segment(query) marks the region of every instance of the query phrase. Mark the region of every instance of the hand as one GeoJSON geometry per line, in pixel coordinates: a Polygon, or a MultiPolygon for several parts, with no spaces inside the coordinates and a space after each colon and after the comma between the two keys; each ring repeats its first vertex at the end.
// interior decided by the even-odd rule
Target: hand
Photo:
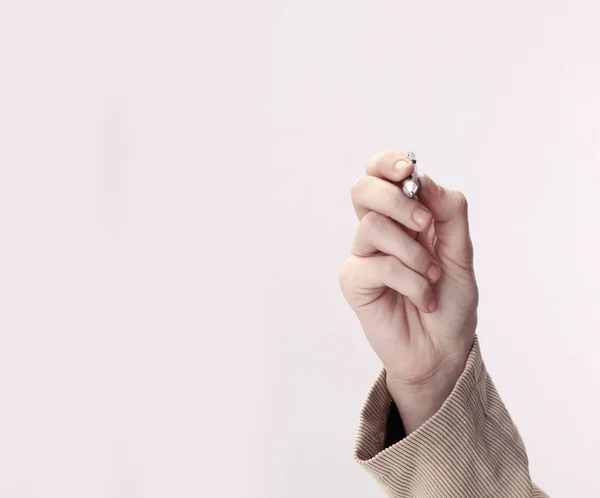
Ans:
{"type": "Polygon", "coordinates": [[[420,174],[421,187],[417,198],[409,198],[401,191],[400,182],[414,171],[414,165],[402,152],[388,151],[374,155],[367,163],[367,175],[357,179],[352,186],[351,197],[359,222],[350,253],[339,271],[339,281],[344,297],[357,315],[370,344],[384,365],[388,389],[398,408],[408,435],[435,413],[452,390],[463,369],[474,340],[477,323],[478,292],[473,265],[473,248],[469,232],[467,200],[461,192],[442,187],[425,174],[420,174]]]}

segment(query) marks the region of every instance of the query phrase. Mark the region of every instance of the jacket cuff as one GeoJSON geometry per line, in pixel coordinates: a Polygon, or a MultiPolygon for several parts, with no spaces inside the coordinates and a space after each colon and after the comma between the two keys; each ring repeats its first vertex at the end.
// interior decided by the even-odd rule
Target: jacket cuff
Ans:
{"type": "Polygon", "coordinates": [[[367,397],[361,412],[354,450],[354,458],[363,467],[393,496],[471,496],[470,493],[485,492],[477,496],[531,496],[532,491],[526,454],[519,434],[497,393],[482,360],[478,339],[475,339],[464,369],[453,390],[439,410],[416,430],[393,445],[386,447],[386,428],[392,400],[385,381],[385,370],[381,370],[367,397]],[[493,494],[511,488],[513,495],[493,494]]]}

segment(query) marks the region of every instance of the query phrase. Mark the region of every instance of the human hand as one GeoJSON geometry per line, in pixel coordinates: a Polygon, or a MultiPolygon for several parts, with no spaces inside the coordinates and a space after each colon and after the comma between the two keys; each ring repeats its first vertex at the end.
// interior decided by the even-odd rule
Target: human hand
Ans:
{"type": "Polygon", "coordinates": [[[368,341],[385,366],[387,386],[400,412],[407,435],[436,412],[450,393],[462,371],[474,340],[477,323],[478,290],[473,267],[473,248],[469,232],[468,205],[462,192],[442,187],[425,174],[420,174],[420,189],[416,198],[409,198],[401,191],[400,182],[414,171],[414,165],[405,154],[395,151],[387,151],[375,155],[367,162],[367,175],[357,179],[352,186],[351,199],[360,222],[350,252],[339,271],[339,282],[345,298],[358,317],[368,341]]]}

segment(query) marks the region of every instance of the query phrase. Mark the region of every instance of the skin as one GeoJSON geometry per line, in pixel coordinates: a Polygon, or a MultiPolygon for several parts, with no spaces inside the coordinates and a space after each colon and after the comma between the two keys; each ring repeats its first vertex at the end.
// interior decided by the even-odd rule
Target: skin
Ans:
{"type": "Polygon", "coordinates": [[[461,192],[441,186],[426,174],[420,174],[421,188],[416,198],[409,198],[401,191],[400,182],[414,171],[414,165],[401,151],[384,151],[368,159],[365,175],[355,181],[351,189],[352,202],[359,221],[350,252],[339,271],[339,281],[344,297],[358,317],[367,339],[385,367],[387,387],[398,408],[407,434],[413,432],[437,411],[451,392],[463,370],[475,337],[479,296],[473,265],[473,247],[469,231],[467,200],[461,192]]]}

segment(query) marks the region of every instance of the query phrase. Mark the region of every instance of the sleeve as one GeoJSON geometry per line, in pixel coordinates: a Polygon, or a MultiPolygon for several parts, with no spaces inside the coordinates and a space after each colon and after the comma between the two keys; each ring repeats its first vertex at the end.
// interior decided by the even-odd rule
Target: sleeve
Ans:
{"type": "Polygon", "coordinates": [[[522,439],[495,388],[482,360],[479,343],[476,337],[463,371],[452,392],[437,412],[414,432],[406,436],[402,428],[402,422],[385,383],[385,370],[381,371],[369,392],[360,414],[360,420],[354,448],[354,459],[373,476],[392,498],[485,498],[549,498],[533,484],[529,475],[528,460],[522,439]]]}

